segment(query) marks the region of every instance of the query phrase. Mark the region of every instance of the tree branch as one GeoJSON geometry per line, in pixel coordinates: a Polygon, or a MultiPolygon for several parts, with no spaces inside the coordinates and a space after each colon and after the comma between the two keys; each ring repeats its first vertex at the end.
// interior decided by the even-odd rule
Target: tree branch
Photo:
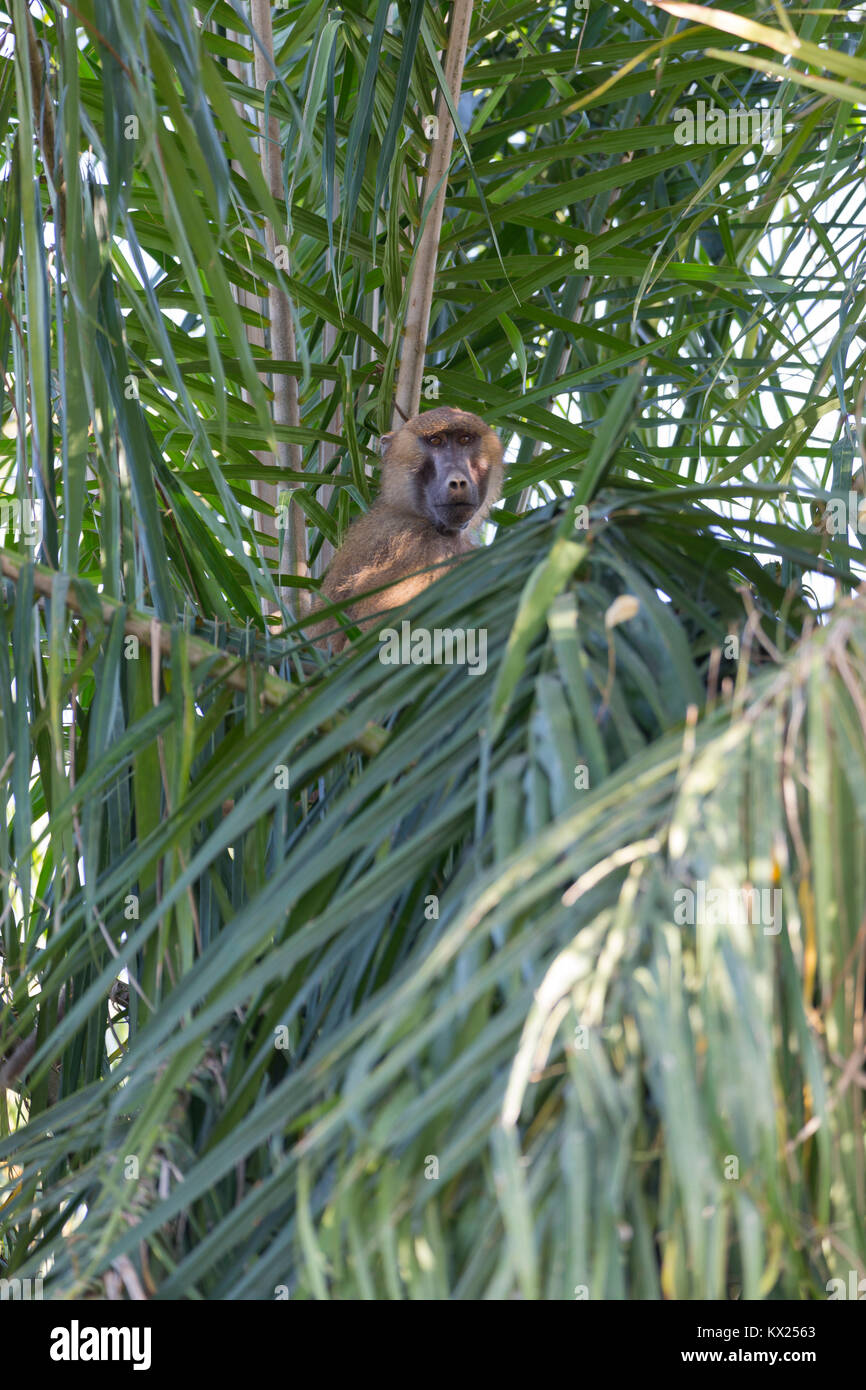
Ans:
{"type": "MultiPolygon", "coordinates": [[[[454,127],[444,93],[440,92],[437,107],[437,125],[431,147],[425,183],[422,207],[426,208],[431,196],[432,200],[418,246],[409,296],[395,397],[393,428],[399,428],[404,420],[418,413],[419,407],[438,253],[454,134],[454,127]]],[[[455,108],[459,99],[473,8],[473,0],[454,0],[444,74],[455,108]]]]}
{"type": "MultiPolygon", "coordinates": [[[[212,671],[225,685],[243,692],[248,691],[248,676],[252,671],[260,697],[265,704],[274,707],[283,706],[292,695],[297,695],[302,688],[262,670],[258,664],[228,655],[221,649],[185,631],[188,659],[192,667],[212,661],[212,671]]],[[[127,608],[123,629],[152,649],[159,650],[164,656],[170,656],[172,628],[145,614],[127,608]]],[[[371,722],[349,745],[370,756],[379,751],[387,739],[386,731],[371,722]]],[[[52,599],[58,573],[40,566],[33,566],[33,587],[38,594],[52,599]]],[[[17,584],[26,562],[17,556],[0,549],[0,573],[17,584]]],[[[102,595],[96,595],[104,620],[109,623],[124,605],[102,595]]],[[[74,579],[66,591],[64,604],[87,620],[86,610],[75,590],[74,579]]],[[[325,727],[333,727],[330,721],[325,727]]]]}

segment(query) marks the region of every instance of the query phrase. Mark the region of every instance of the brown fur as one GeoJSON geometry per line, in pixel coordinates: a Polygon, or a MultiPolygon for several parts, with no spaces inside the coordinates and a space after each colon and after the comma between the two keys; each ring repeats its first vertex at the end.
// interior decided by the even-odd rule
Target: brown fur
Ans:
{"type": "MultiPolygon", "coordinates": [[[[343,601],[347,615],[357,623],[402,605],[433,582],[444,570],[428,568],[457,558],[474,548],[468,533],[478,527],[500,494],[503,474],[502,447],[495,433],[475,414],[443,406],[413,417],[397,431],[383,439],[381,492],[369,512],[357,519],[350,527],[325,576],[321,592],[325,602],[343,601]],[[449,486],[461,497],[460,487],[474,489],[473,501],[464,504],[464,512],[474,505],[466,521],[443,518],[436,506],[449,486]],[[366,592],[385,584],[390,587],[375,595],[366,592]]],[[[317,623],[313,636],[337,627],[336,618],[317,623]]],[[[329,639],[332,650],[340,650],[345,639],[337,632],[329,639]]]]}

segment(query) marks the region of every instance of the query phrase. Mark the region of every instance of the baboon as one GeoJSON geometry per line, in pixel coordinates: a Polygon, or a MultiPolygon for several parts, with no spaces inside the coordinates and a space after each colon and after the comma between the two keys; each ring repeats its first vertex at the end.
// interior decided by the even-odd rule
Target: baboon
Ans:
{"type": "MultiPolygon", "coordinates": [[[[326,602],[343,601],[348,615],[355,624],[402,605],[434,581],[444,570],[427,568],[457,558],[474,548],[468,533],[481,522],[500,494],[503,472],[503,450],[497,436],[477,415],[458,409],[441,407],[410,418],[400,429],[382,438],[383,459],[380,494],[368,513],[354,520],[328,570],[320,590],[326,602]],[[390,587],[370,596],[366,591],[385,584],[390,587]],[[358,602],[346,603],[359,594],[358,602]]],[[[339,651],[346,639],[336,632],[330,642],[332,650],[339,651]]],[[[318,623],[314,636],[337,625],[330,620],[318,623]]]]}

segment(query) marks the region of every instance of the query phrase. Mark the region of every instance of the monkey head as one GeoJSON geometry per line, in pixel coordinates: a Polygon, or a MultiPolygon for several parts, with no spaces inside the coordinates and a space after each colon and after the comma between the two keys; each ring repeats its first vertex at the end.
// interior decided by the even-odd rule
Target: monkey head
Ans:
{"type": "Polygon", "coordinates": [[[483,518],[501,490],[503,450],[497,436],[478,416],[459,409],[440,407],[410,418],[399,430],[383,437],[382,498],[386,505],[424,518],[440,535],[455,535],[483,518]]]}
{"type": "MultiPolygon", "coordinates": [[[[382,613],[407,602],[434,581],[444,565],[455,562],[474,548],[468,529],[481,522],[500,494],[503,474],[503,449],[496,435],[477,415],[458,409],[440,407],[411,418],[399,429],[382,439],[381,491],[371,508],[353,521],[322,582],[322,597],[329,602],[339,601],[355,623],[367,624],[382,613]]],[[[327,620],[311,627],[310,636],[337,652],[346,641],[342,634],[327,633],[327,620]]]]}

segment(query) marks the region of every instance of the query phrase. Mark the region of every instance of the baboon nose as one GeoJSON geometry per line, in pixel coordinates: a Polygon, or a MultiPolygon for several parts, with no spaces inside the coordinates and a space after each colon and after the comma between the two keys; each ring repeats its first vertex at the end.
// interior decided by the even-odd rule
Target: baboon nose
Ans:
{"type": "Polygon", "coordinates": [[[465,493],[467,489],[467,480],[459,475],[455,475],[448,479],[448,486],[449,492],[455,495],[459,495],[465,493]]]}

